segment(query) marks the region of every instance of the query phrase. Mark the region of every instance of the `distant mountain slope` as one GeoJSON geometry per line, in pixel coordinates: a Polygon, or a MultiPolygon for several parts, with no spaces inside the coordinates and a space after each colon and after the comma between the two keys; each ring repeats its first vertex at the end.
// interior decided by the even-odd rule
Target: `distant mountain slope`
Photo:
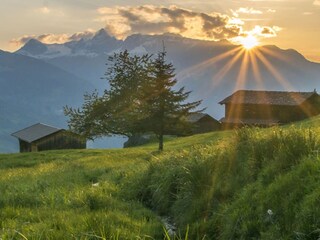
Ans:
{"type": "Polygon", "coordinates": [[[167,51],[169,60],[173,62],[178,74],[177,76],[179,85],[193,91],[191,95],[193,99],[203,99],[203,106],[208,107],[207,111],[217,118],[223,117],[223,108],[216,103],[237,89],[287,90],[306,91],[312,91],[320,88],[320,64],[310,62],[295,50],[284,50],[274,46],[261,46],[247,54],[244,50],[240,55],[241,48],[225,40],[219,42],[190,39],[174,34],[153,35],[155,36],[136,34],[132,35],[123,41],[117,40],[110,36],[101,28],[92,39],[84,39],[63,44],[55,44],[56,48],[65,49],[56,54],[50,54],[49,49],[39,54],[39,49],[49,48],[53,46],[40,43],[33,47],[35,41],[31,40],[17,52],[42,59],[89,81],[101,90],[107,86],[105,82],[100,79],[106,69],[107,55],[127,49],[133,54],[156,53],[162,49],[164,43],[167,51]],[[245,59],[250,59],[254,63],[245,64],[245,59]],[[247,71],[242,70],[246,67],[247,71]]]}
{"type": "Polygon", "coordinates": [[[0,100],[17,104],[15,112],[25,111],[32,116],[38,116],[44,109],[51,114],[60,110],[54,106],[62,106],[76,99],[75,104],[83,101],[81,96],[85,90],[90,91],[91,84],[101,92],[108,87],[106,81],[101,79],[105,71],[108,55],[127,49],[134,54],[150,53],[154,54],[162,50],[164,44],[168,54],[168,58],[176,68],[178,86],[185,86],[187,90],[191,90],[190,100],[203,99],[202,107],[207,107],[207,112],[219,120],[224,114],[224,108],[217,103],[238,89],[283,90],[308,91],[320,90],[320,64],[308,61],[296,51],[291,49],[284,50],[274,46],[264,46],[256,47],[253,51],[247,52],[225,40],[219,42],[190,39],[175,34],[151,35],[134,34],[123,40],[118,40],[108,34],[105,30],[101,29],[90,39],[86,38],[61,44],[45,44],[33,39],[28,42],[14,54],[2,53],[2,58],[0,64],[0,82],[5,78],[7,82],[1,91],[7,93],[16,94],[15,98],[3,100],[3,95],[0,100]],[[30,98],[36,101],[37,105],[29,104],[30,98]],[[41,82],[45,77],[49,77],[48,82],[41,82]],[[12,82],[14,88],[9,84],[8,79],[12,82]],[[13,65],[8,65],[9,61],[13,65]],[[77,85],[75,82],[82,83],[77,85]]]}
{"type": "Polygon", "coordinates": [[[92,91],[93,86],[76,76],[57,67],[37,59],[17,54],[0,51],[0,127],[0,152],[17,150],[17,142],[9,134],[30,124],[41,122],[52,124],[61,127],[66,127],[66,122],[63,113],[63,106],[67,105],[81,105],[84,91],[92,91]]]}

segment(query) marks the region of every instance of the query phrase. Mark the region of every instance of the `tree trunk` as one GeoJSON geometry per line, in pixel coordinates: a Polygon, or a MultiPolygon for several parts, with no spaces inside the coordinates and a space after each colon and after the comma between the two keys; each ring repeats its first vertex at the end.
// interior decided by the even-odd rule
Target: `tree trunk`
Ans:
{"type": "Polygon", "coordinates": [[[159,151],[163,151],[163,134],[160,134],[159,137],[159,150],[158,148],[159,151]]]}

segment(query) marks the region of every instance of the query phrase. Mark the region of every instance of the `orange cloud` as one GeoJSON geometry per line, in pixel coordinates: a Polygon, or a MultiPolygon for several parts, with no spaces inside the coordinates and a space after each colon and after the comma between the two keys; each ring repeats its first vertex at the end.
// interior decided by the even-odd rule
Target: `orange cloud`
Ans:
{"type": "Polygon", "coordinates": [[[242,7],[240,8],[237,10],[236,9],[236,13],[252,14],[262,14],[262,11],[251,8],[245,7],[247,8],[242,7]]]}
{"type": "Polygon", "coordinates": [[[166,32],[168,32],[180,34],[186,37],[216,40],[230,38],[237,36],[241,31],[241,24],[228,16],[220,13],[212,13],[210,14],[193,11],[175,6],[165,7],[161,7],[150,5],[143,5],[145,6],[131,7],[99,8],[98,12],[101,16],[95,20],[97,21],[106,22],[106,27],[110,33],[119,38],[123,38],[134,33],[151,34],[160,34],[166,32]]]}
{"type": "Polygon", "coordinates": [[[276,26],[271,27],[267,26],[260,26],[256,25],[250,32],[250,34],[255,36],[267,38],[274,37],[278,34],[276,33],[282,30],[280,27],[276,26]]]}
{"type": "MultiPolygon", "coordinates": [[[[179,34],[185,37],[193,38],[197,39],[216,40],[226,39],[231,40],[240,36],[253,35],[260,38],[264,38],[275,37],[281,28],[274,26],[255,26],[255,28],[249,31],[243,31],[245,22],[234,16],[239,13],[256,14],[262,14],[262,11],[251,8],[240,8],[236,11],[231,10],[233,17],[219,13],[208,13],[198,12],[176,6],[163,7],[148,5],[132,7],[99,8],[98,12],[100,16],[95,20],[105,22],[106,28],[112,34],[118,38],[124,38],[134,33],[149,34],[160,34],[167,32],[179,34]]],[[[269,10],[273,12],[270,8],[269,10]]]]}
{"type": "Polygon", "coordinates": [[[44,34],[36,36],[37,35],[25,35],[21,37],[16,39],[12,39],[10,42],[11,45],[18,47],[24,44],[30,40],[31,39],[35,39],[43,43],[50,44],[59,43],[59,44],[71,41],[81,40],[79,39],[84,38],[90,38],[94,36],[95,31],[90,29],[87,30],[83,32],[79,32],[71,35],[69,34],[44,34]]]}
{"type": "Polygon", "coordinates": [[[269,9],[268,8],[267,13],[275,13],[277,11],[274,9],[269,9]]]}
{"type": "MultiPolygon", "coordinates": [[[[162,34],[166,32],[171,33],[179,34],[185,37],[196,39],[209,40],[219,40],[226,39],[232,41],[240,37],[245,37],[249,35],[259,38],[268,38],[277,36],[277,32],[282,28],[275,26],[256,26],[250,30],[244,30],[246,22],[236,17],[214,12],[215,13],[206,13],[194,11],[176,6],[164,7],[149,5],[142,6],[128,7],[117,7],[111,8],[105,7],[97,9],[99,16],[94,21],[104,22],[106,30],[112,35],[119,39],[123,39],[130,35],[137,33],[144,34],[162,34]]],[[[11,40],[11,44],[18,46],[26,43],[29,39],[33,38],[47,44],[58,43],[64,43],[69,41],[92,37],[95,34],[93,30],[77,33],[72,35],[68,34],[44,34],[39,36],[29,35],[11,40]]],[[[256,12],[258,14],[257,10],[244,8],[239,10],[243,12],[256,12]]]]}
{"type": "Polygon", "coordinates": [[[282,30],[282,28],[275,26],[270,27],[268,26],[261,26],[257,25],[251,30],[247,31],[243,31],[241,35],[234,38],[230,39],[230,41],[236,44],[242,44],[243,46],[243,41],[246,40],[250,39],[254,39],[254,42],[255,40],[257,45],[259,41],[260,40],[264,38],[269,38],[276,37],[278,32],[282,30]]]}

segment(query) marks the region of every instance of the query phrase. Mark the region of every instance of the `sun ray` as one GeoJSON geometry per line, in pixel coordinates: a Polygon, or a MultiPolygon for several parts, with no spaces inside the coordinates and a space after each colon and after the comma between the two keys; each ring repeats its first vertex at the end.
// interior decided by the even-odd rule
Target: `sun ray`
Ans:
{"type": "Polygon", "coordinates": [[[235,90],[242,88],[245,85],[248,72],[249,56],[248,52],[246,50],[243,54],[242,62],[241,63],[238,76],[236,81],[235,90]]]}
{"type": "Polygon", "coordinates": [[[183,70],[178,73],[177,77],[183,81],[185,79],[191,74],[193,74],[199,72],[200,72],[206,68],[210,67],[214,64],[225,59],[231,55],[235,54],[237,52],[242,48],[238,47],[236,48],[234,48],[226,52],[220,54],[214,57],[208,59],[196,65],[190,67],[183,70]]]}
{"type": "Polygon", "coordinates": [[[233,57],[217,74],[215,74],[212,80],[213,84],[213,87],[217,86],[221,81],[223,78],[241,56],[244,52],[246,50],[240,49],[238,53],[234,56],[233,57]]]}
{"type": "MultiPolygon", "coordinates": [[[[264,86],[263,79],[261,73],[259,69],[259,65],[257,63],[257,58],[255,54],[255,51],[249,53],[250,59],[250,61],[252,65],[253,75],[255,79],[258,83],[258,88],[261,89],[265,89],[265,84],[264,86]]],[[[266,110],[266,114],[269,119],[272,119],[272,111],[270,107],[268,106],[264,109],[266,110]]],[[[266,98],[266,94],[264,94],[263,97],[266,98]]]]}
{"type": "MultiPolygon", "coordinates": [[[[260,60],[261,60],[274,76],[283,87],[288,90],[294,90],[294,89],[288,81],[284,78],[281,75],[266,58],[259,52],[257,52],[257,55],[260,60]]],[[[308,106],[302,107],[304,106],[301,106],[301,110],[308,116],[311,116],[311,114],[309,111],[308,106]]],[[[295,99],[294,96],[292,96],[294,99],[292,99],[298,103],[300,102],[300,99],[298,98],[295,99]]]]}
{"type": "MultiPolygon", "coordinates": [[[[178,79],[183,81],[189,77],[193,74],[203,71],[203,69],[208,68],[213,68],[217,63],[229,58],[230,58],[231,55],[232,57],[231,61],[233,61],[235,57],[239,54],[240,51],[245,51],[240,47],[242,46],[238,46],[218,55],[202,62],[194,66],[185,69],[179,73],[178,73],[177,77],[178,79]]],[[[206,97],[210,95],[211,93],[212,88],[220,84],[221,79],[218,77],[216,78],[218,82],[215,83],[215,79],[213,78],[212,82],[213,86],[209,87],[205,87],[202,91],[203,96],[206,97]]],[[[220,74],[224,70],[222,69],[217,73],[220,74]]],[[[229,69],[233,66],[231,66],[227,69],[229,69]]],[[[230,61],[227,63],[230,64],[230,61]]],[[[223,78],[223,76],[220,77],[223,78]]]]}
{"type": "Polygon", "coordinates": [[[294,67],[299,67],[300,65],[296,63],[296,62],[291,59],[284,55],[281,55],[269,48],[264,47],[260,49],[263,53],[273,57],[277,58],[277,59],[287,63],[288,64],[294,67]]]}
{"type": "Polygon", "coordinates": [[[280,60],[287,62],[289,62],[289,59],[285,57],[284,56],[279,54],[271,49],[264,46],[259,49],[259,50],[265,54],[267,54],[267,55],[275,57],[280,60]]]}
{"type": "MultiPolygon", "coordinates": [[[[244,51],[240,67],[239,72],[234,90],[235,91],[242,89],[245,85],[247,77],[248,71],[249,57],[249,53],[248,51],[244,51]]],[[[241,117],[241,110],[238,105],[237,107],[235,104],[230,108],[230,112],[233,117],[233,118],[238,119],[241,117]]]]}
{"type": "MultiPolygon", "coordinates": [[[[270,61],[266,56],[271,56],[285,62],[289,62],[287,58],[280,55],[268,48],[264,47],[258,48],[253,48],[258,44],[256,40],[253,39],[252,45],[247,45],[239,46],[228,51],[206,60],[194,66],[185,69],[178,74],[179,79],[185,79],[192,74],[203,71],[205,69],[213,66],[217,63],[229,58],[228,62],[222,62],[223,65],[219,71],[213,75],[212,82],[212,86],[213,88],[219,85],[229,71],[234,67],[237,62],[240,64],[234,87],[234,91],[238,90],[246,86],[249,71],[252,71],[253,77],[257,83],[256,87],[260,89],[265,89],[266,85],[260,67],[264,66],[266,69],[283,88],[287,90],[294,90],[292,86],[288,80],[284,78],[274,65],[270,61]]],[[[229,109],[228,112],[233,112],[232,116],[240,118],[241,110],[234,106],[233,109],[229,109]]],[[[267,109],[263,109],[267,115],[269,119],[272,119],[272,109],[265,108],[267,109]]],[[[259,118],[261,114],[257,111],[256,117],[259,118]]]]}
{"type": "Polygon", "coordinates": [[[263,63],[274,77],[275,77],[278,82],[279,83],[285,88],[283,89],[292,90],[294,89],[289,82],[289,81],[286,80],[269,61],[265,56],[258,51],[256,51],[256,55],[263,63]]]}
{"type": "Polygon", "coordinates": [[[251,65],[252,65],[253,75],[256,80],[258,83],[259,88],[264,89],[265,86],[264,85],[261,73],[260,72],[259,66],[257,62],[257,58],[255,52],[256,51],[249,53],[251,65]]]}

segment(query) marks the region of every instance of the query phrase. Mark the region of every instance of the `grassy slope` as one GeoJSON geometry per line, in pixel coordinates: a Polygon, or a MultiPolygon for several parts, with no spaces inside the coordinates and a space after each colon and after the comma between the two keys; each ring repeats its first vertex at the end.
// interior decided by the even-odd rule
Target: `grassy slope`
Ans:
{"type": "Polygon", "coordinates": [[[90,239],[93,235],[115,239],[119,232],[123,238],[134,239],[138,235],[142,237],[146,235],[157,236],[157,233],[161,233],[162,227],[154,214],[135,201],[124,201],[124,196],[121,195],[121,189],[129,177],[147,168],[145,157],[148,151],[142,149],[124,150],[92,150],[80,151],[76,150],[64,151],[52,151],[28,154],[0,155],[0,220],[0,238],[8,239],[21,233],[30,239],[70,239],[75,238],[90,239]],[[91,186],[98,181],[100,186],[91,186]]]}
{"type": "Polygon", "coordinates": [[[316,118],[291,127],[244,130],[237,132],[232,131],[206,134],[172,140],[166,144],[164,153],[155,152],[156,144],[137,148],[118,150],[53,151],[27,154],[0,155],[0,238],[9,239],[25,236],[29,239],[97,239],[101,237],[110,239],[140,239],[162,239],[162,227],[156,214],[170,216],[183,232],[190,225],[189,239],[199,239],[205,236],[209,239],[288,239],[314,239],[320,226],[320,211],[317,207],[320,201],[320,163],[312,152],[320,141],[318,126],[320,119],[316,118]],[[98,181],[100,186],[91,186],[98,181]]]}
{"type": "Polygon", "coordinates": [[[259,129],[244,129],[240,131],[230,132],[217,142],[203,142],[203,145],[170,153],[154,162],[137,186],[142,186],[135,197],[140,199],[151,208],[155,209],[161,214],[169,214],[181,229],[186,229],[190,224],[189,239],[201,239],[205,237],[209,239],[318,239],[320,235],[320,211],[318,206],[320,202],[320,162],[313,150],[320,147],[320,118],[315,118],[308,121],[298,123],[294,125],[279,128],[259,129]]]}

